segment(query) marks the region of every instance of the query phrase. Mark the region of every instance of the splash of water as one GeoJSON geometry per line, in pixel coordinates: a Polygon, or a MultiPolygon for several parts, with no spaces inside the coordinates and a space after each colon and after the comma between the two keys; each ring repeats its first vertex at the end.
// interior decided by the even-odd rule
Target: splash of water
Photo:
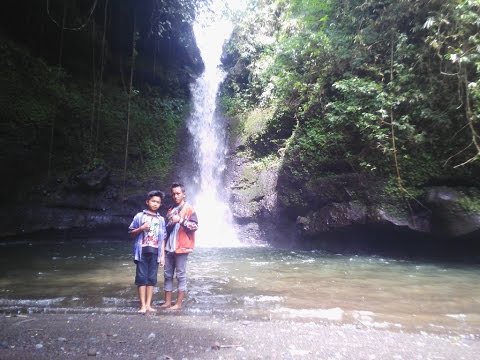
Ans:
{"type": "MultiPolygon", "coordinates": [[[[197,233],[198,239],[197,246],[215,247],[236,246],[240,245],[233,226],[232,216],[226,201],[228,194],[224,186],[223,179],[227,149],[227,138],[224,119],[217,113],[217,95],[219,87],[226,74],[220,67],[223,44],[230,36],[232,29],[232,24],[221,16],[217,16],[210,11],[205,11],[198,14],[194,29],[196,39],[205,67],[204,72],[191,87],[193,98],[193,111],[188,121],[188,129],[192,136],[195,156],[199,171],[197,178],[199,185],[199,191],[194,196],[194,202],[200,221],[200,227],[197,233]]],[[[219,10],[221,6],[215,6],[213,8],[219,10]]]]}

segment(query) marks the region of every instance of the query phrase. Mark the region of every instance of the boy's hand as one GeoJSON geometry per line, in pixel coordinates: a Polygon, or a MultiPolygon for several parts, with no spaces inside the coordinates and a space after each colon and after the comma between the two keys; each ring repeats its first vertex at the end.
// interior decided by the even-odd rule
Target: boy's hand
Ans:
{"type": "Polygon", "coordinates": [[[198,229],[198,225],[196,223],[192,222],[188,221],[190,222],[187,222],[186,226],[189,230],[193,231],[198,229]]]}
{"type": "Polygon", "coordinates": [[[141,229],[144,231],[149,231],[150,229],[150,223],[148,222],[146,222],[142,224],[140,228],[141,229]]]}
{"type": "Polygon", "coordinates": [[[165,264],[165,257],[163,254],[160,258],[160,265],[162,268],[165,264]]]}

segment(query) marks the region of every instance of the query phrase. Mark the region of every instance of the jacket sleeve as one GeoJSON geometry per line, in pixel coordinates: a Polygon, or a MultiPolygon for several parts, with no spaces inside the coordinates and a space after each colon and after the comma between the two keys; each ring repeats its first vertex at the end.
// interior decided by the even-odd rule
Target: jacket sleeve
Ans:
{"type": "Polygon", "coordinates": [[[191,229],[188,224],[193,223],[197,225],[198,228],[198,218],[196,213],[193,207],[191,206],[190,206],[186,209],[185,214],[185,220],[183,224],[185,232],[190,233],[190,234],[196,231],[196,227],[195,229],[191,229]]]}
{"type": "Polygon", "coordinates": [[[162,216],[161,218],[161,233],[162,233],[160,241],[165,241],[167,237],[167,233],[166,229],[165,220],[162,216]]]}
{"type": "Polygon", "coordinates": [[[196,223],[198,226],[198,218],[196,213],[194,209],[193,211],[193,207],[191,210],[191,214],[188,217],[188,221],[190,221],[196,223]]]}
{"type": "Polygon", "coordinates": [[[129,229],[129,232],[140,227],[141,226],[140,222],[141,216],[142,213],[137,213],[134,217],[128,229],[129,229]]]}
{"type": "Polygon", "coordinates": [[[160,223],[159,242],[159,246],[158,250],[157,263],[160,263],[162,255],[164,254],[165,244],[166,238],[167,240],[167,235],[164,216],[163,218],[161,215],[160,219],[160,223]]]}

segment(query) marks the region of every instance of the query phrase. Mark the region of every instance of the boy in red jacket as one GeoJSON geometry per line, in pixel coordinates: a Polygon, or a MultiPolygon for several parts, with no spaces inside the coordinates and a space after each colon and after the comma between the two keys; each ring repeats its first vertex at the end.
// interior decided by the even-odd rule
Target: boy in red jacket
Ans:
{"type": "Polygon", "coordinates": [[[186,289],[186,269],[188,254],[192,252],[195,244],[195,232],[198,227],[198,221],[197,216],[193,207],[185,201],[186,196],[184,186],[178,182],[171,185],[171,195],[176,205],[167,211],[167,231],[168,235],[165,241],[165,256],[164,279],[165,302],[161,307],[176,310],[181,309],[186,289]],[[172,307],[172,301],[173,279],[175,272],[177,277],[178,287],[177,302],[172,307]]]}

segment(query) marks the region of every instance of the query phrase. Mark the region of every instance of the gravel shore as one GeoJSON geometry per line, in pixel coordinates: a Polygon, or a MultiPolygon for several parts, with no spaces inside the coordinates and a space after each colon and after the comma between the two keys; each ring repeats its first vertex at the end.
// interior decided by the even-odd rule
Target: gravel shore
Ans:
{"type": "Polygon", "coordinates": [[[454,359],[477,360],[480,353],[480,335],[454,336],[421,333],[405,333],[374,329],[335,325],[326,323],[298,322],[290,320],[238,320],[204,316],[187,315],[180,312],[165,311],[153,314],[48,314],[14,315],[0,314],[0,359],[85,359],[90,358],[113,359],[314,359],[454,359]]]}

